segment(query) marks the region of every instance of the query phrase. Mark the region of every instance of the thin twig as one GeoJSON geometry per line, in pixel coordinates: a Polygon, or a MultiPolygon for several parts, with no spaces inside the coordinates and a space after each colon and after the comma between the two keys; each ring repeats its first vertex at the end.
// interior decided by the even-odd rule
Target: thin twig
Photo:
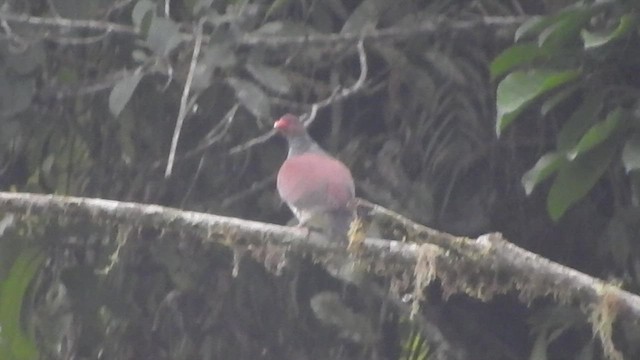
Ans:
{"type": "Polygon", "coordinates": [[[0,20],[10,22],[25,23],[40,26],[45,26],[65,28],[84,29],[90,29],[118,33],[137,35],[135,28],[131,26],[104,21],[92,20],[81,20],[55,17],[57,18],[32,16],[25,14],[17,14],[6,12],[0,12],[0,20]]]}
{"type": "MultiPolygon", "coordinates": [[[[342,101],[351,96],[357,93],[366,87],[366,81],[368,70],[367,58],[364,46],[364,35],[362,35],[357,45],[360,65],[360,74],[358,80],[351,87],[344,89],[336,88],[330,96],[319,102],[313,104],[311,107],[310,113],[301,115],[303,119],[305,126],[309,126],[315,119],[317,111],[330,105],[338,101],[342,101]]],[[[252,147],[265,142],[274,136],[275,132],[273,129],[268,132],[230,149],[229,153],[233,154],[244,151],[252,147]]]]}
{"type": "Polygon", "coordinates": [[[316,117],[317,111],[334,103],[334,102],[341,101],[361,90],[364,87],[368,71],[368,67],[366,53],[364,47],[364,34],[360,39],[357,45],[360,68],[360,74],[358,80],[350,87],[339,91],[336,89],[331,96],[320,102],[313,104],[310,115],[305,116],[304,124],[307,127],[312,124],[316,117]]]}
{"type": "Polygon", "coordinates": [[[274,183],[277,174],[273,173],[268,176],[254,183],[247,188],[239,192],[232,195],[228,196],[222,201],[221,208],[228,208],[238,202],[256,193],[264,190],[268,186],[274,183]]]}
{"type": "Polygon", "coordinates": [[[188,198],[189,198],[192,192],[204,166],[205,161],[206,157],[206,153],[201,155],[201,157],[199,161],[198,166],[195,173],[185,194],[180,204],[180,208],[184,208],[188,198]]]}
{"type": "Polygon", "coordinates": [[[188,110],[189,94],[193,79],[202,42],[203,25],[204,21],[200,20],[198,23],[196,30],[196,35],[193,53],[183,92],[181,99],[179,112],[172,140],[171,147],[167,162],[167,166],[165,172],[165,178],[171,176],[175,155],[183,123],[188,110]]]}
{"type": "Polygon", "coordinates": [[[233,122],[235,120],[235,116],[239,108],[240,104],[236,104],[230,109],[224,117],[204,138],[203,142],[193,149],[189,151],[182,156],[185,158],[189,158],[202,152],[210,147],[220,140],[227,132],[230,126],[233,122]]]}
{"type": "Polygon", "coordinates": [[[57,37],[45,36],[44,38],[50,39],[53,42],[63,45],[87,45],[95,43],[101,41],[107,37],[108,33],[103,33],[97,35],[85,37],[57,37]]]}
{"type": "Polygon", "coordinates": [[[267,141],[275,135],[275,130],[271,129],[271,130],[242,144],[236,146],[230,149],[229,154],[235,154],[249,149],[256,145],[261,144],[267,141]]]}
{"type": "Polygon", "coordinates": [[[125,7],[129,5],[133,0],[121,0],[123,1],[118,1],[113,4],[106,12],[105,17],[107,17],[112,14],[112,13],[125,7]]]}
{"type": "MultiPolygon", "coordinates": [[[[199,155],[219,141],[224,136],[235,119],[235,116],[240,105],[236,104],[230,109],[221,121],[212,129],[208,133],[197,147],[181,155],[175,156],[181,160],[189,159],[193,157],[199,155]]],[[[151,168],[155,169],[165,164],[166,160],[156,160],[151,166],[151,168]]]]}
{"type": "Polygon", "coordinates": [[[531,17],[525,16],[517,16],[495,17],[488,16],[467,20],[454,20],[441,16],[430,19],[425,19],[415,26],[396,26],[368,32],[363,35],[356,33],[308,34],[300,36],[289,36],[259,35],[247,34],[238,40],[238,45],[250,47],[259,45],[274,48],[305,45],[326,46],[332,46],[355,43],[362,39],[368,41],[390,41],[405,40],[412,36],[438,33],[455,30],[476,30],[481,28],[508,27],[518,26],[531,17]]]}
{"type": "MultiPolygon", "coordinates": [[[[364,36],[358,33],[310,34],[299,36],[280,36],[268,34],[257,35],[247,34],[236,41],[237,46],[251,47],[260,46],[272,48],[279,48],[304,45],[328,46],[345,45],[357,42],[362,39],[368,41],[401,41],[413,36],[438,33],[446,31],[457,30],[473,31],[481,28],[514,27],[519,25],[531,17],[525,16],[514,16],[496,17],[486,16],[468,20],[453,20],[446,17],[435,17],[431,19],[425,19],[415,26],[396,26],[367,32],[364,36]]],[[[25,14],[17,14],[0,11],[0,20],[11,22],[24,23],[40,26],[81,29],[88,29],[132,35],[139,35],[135,28],[128,25],[96,20],[80,20],[64,18],[38,17],[25,14]]],[[[184,34],[185,40],[192,40],[198,34],[184,34]]],[[[210,37],[204,36],[203,41],[208,44],[210,37]]]]}

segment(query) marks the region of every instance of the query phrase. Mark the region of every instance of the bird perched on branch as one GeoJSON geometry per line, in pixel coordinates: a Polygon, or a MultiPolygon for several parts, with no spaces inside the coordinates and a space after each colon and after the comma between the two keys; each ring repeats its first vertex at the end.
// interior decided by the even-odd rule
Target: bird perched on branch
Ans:
{"type": "Polygon", "coordinates": [[[346,242],[350,224],[354,217],[355,186],[351,172],[344,164],[324,151],[309,135],[301,121],[295,115],[287,114],[275,122],[274,128],[287,139],[289,148],[287,158],[282,165],[277,176],[277,188],[280,196],[287,204],[299,221],[299,226],[305,226],[313,230],[319,231],[335,241],[346,242]]]}

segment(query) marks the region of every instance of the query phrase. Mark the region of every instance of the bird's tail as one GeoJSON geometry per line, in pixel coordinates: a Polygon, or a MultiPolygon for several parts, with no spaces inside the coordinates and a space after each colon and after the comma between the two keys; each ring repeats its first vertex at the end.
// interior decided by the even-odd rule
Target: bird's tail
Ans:
{"type": "Polygon", "coordinates": [[[326,234],[333,241],[338,242],[344,244],[348,244],[348,235],[351,224],[354,219],[354,212],[349,209],[341,209],[337,210],[334,210],[329,213],[329,225],[326,234]]]}

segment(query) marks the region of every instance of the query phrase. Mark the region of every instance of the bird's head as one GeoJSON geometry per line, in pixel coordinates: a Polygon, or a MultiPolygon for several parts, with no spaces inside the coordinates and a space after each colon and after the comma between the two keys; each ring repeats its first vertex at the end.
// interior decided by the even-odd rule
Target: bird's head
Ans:
{"type": "Polygon", "coordinates": [[[277,131],[283,135],[288,138],[299,136],[306,134],[306,130],[304,126],[297,116],[290,114],[285,114],[279,119],[274,123],[274,127],[277,131]]]}

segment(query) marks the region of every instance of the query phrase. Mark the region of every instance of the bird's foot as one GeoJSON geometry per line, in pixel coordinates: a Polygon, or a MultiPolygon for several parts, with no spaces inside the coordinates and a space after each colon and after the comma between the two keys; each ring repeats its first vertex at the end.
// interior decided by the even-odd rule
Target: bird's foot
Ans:
{"type": "Polygon", "coordinates": [[[306,230],[306,238],[309,238],[313,229],[309,226],[306,224],[301,222],[294,227],[299,228],[305,230],[306,230]]]}

